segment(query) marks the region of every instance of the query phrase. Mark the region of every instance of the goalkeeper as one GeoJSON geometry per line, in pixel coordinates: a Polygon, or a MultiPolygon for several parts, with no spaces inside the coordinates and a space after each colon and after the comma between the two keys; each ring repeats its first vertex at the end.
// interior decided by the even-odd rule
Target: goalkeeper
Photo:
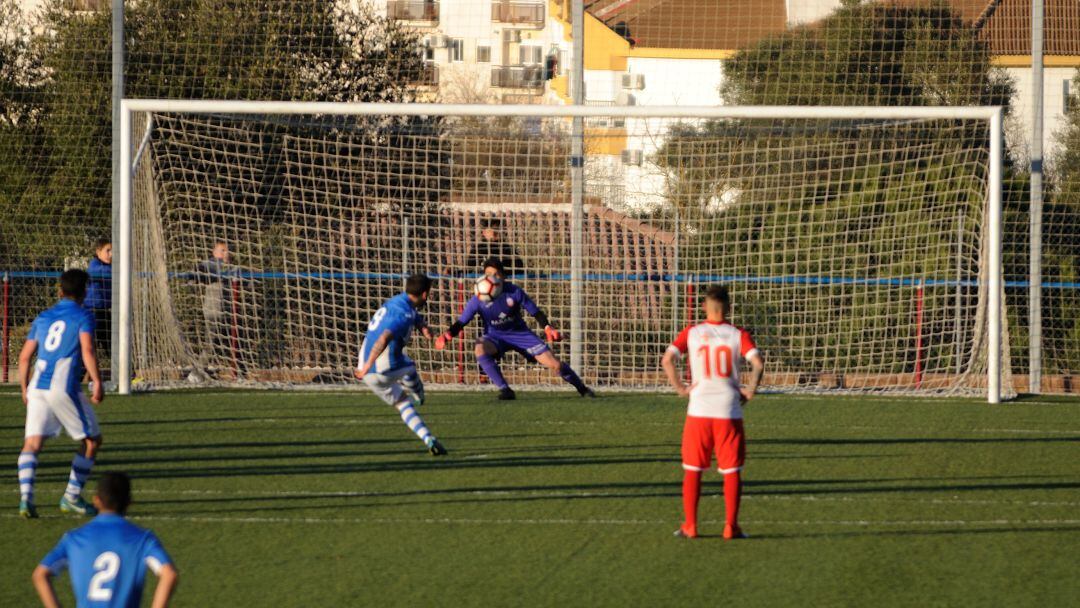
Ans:
{"type": "Polygon", "coordinates": [[[467,302],[457,321],[442,335],[436,339],[435,346],[441,350],[479,313],[484,322],[483,335],[478,338],[474,349],[479,366],[498,389],[500,400],[512,400],[516,398],[515,392],[511,389],[502,374],[498,362],[508,350],[517,351],[529,361],[539,362],[574,387],[582,397],[594,398],[595,394],[569,365],[558,360],[553,354],[547,344],[529,329],[522,315],[522,308],[533,316],[544,329],[547,340],[553,342],[561,341],[562,336],[550,323],[547,317],[520,287],[505,281],[506,270],[501,260],[489,257],[483,264],[485,274],[502,282],[502,292],[490,302],[484,303],[475,295],[467,302]]]}

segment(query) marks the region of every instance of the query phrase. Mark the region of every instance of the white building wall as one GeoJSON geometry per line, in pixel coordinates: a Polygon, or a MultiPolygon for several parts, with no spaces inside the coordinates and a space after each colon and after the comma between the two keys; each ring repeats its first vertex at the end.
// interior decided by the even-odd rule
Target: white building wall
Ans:
{"type": "MultiPolygon", "coordinates": [[[[1008,121],[1007,134],[1010,150],[1027,160],[1029,154],[1032,134],[1031,126],[1032,110],[1032,71],[1030,67],[1007,68],[1007,72],[1014,82],[1015,94],[1011,103],[1011,116],[1008,121]]],[[[1049,161],[1060,149],[1055,137],[1064,126],[1064,117],[1065,111],[1064,100],[1065,82],[1073,79],[1077,73],[1077,68],[1056,68],[1044,68],[1043,103],[1043,148],[1044,158],[1049,161]]]]}
{"type": "Polygon", "coordinates": [[[817,21],[827,16],[842,4],[839,0],[786,0],[787,24],[791,26],[801,25],[817,21]]]}

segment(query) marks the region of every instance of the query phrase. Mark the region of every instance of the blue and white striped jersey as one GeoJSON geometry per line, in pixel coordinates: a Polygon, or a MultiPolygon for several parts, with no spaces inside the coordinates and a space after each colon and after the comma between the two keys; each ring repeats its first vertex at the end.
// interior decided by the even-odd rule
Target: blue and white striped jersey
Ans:
{"type": "Polygon", "coordinates": [[[388,346],[377,359],[369,373],[382,373],[414,365],[413,361],[403,352],[408,342],[413,328],[423,325],[423,319],[409,299],[407,294],[402,293],[388,300],[373,316],[368,325],[368,330],[362,345],[358,368],[362,367],[367,360],[376,341],[387,329],[394,335],[388,346]]]}
{"type": "Polygon", "coordinates": [[[37,341],[37,358],[29,388],[48,390],[52,389],[72,393],[79,391],[84,370],[79,333],[86,333],[92,336],[94,331],[94,314],[71,299],[65,299],[41,313],[32,324],[27,340],[37,341]]]}

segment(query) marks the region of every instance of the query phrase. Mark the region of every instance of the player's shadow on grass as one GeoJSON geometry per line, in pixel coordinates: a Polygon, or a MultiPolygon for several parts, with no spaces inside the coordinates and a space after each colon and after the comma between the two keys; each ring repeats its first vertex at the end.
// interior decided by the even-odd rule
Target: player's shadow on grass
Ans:
{"type": "MultiPolygon", "coordinates": [[[[172,425],[183,425],[205,423],[218,423],[289,420],[308,421],[330,419],[340,421],[342,417],[338,415],[317,415],[313,414],[293,415],[279,415],[271,413],[261,412],[248,416],[231,416],[152,419],[124,419],[114,420],[110,418],[102,420],[102,425],[107,427],[135,425],[146,428],[151,428],[172,425]]],[[[368,418],[386,420],[385,412],[362,413],[350,414],[349,418],[368,418]]]]}
{"type": "Polygon", "coordinates": [[[826,532],[762,533],[752,534],[751,539],[796,539],[817,538],[826,539],[830,538],[903,537],[932,536],[965,536],[969,535],[1051,533],[1074,533],[1080,531],[1080,526],[1057,525],[1051,526],[1030,526],[1016,527],[1002,526],[977,528],[971,527],[943,528],[938,526],[933,529],[920,528],[914,522],[911,529],[893,530],[876,530],[870,529],[854,531],[826,532]]]}
{"type": "MultiPolygon", "coordinates": [[[[180,468],[128,468],[131,474],[141,479],[156,479],[230,477],[242,478],[256,476],[304,476],[346,474],[377,472],[381,473],[534,467],[606,466],[624,464],[639,464],[666,463],[672,460],[667,456],[607,457],[592,457],[519,456],[513,457],[463,460],[459,459],[435,459],[381,460],[336,464],[313,464],[307,461],[294,464],[270,464],[262,466],[233,466],[225,465],[200,469],[180,468]]],[[[145,461],[155,464],[163,460],[174,461],[170,459],[154,460],[131,459],[124,464],[135,465],[145,461]]],[[[416,452],[412,450],[393,452],[398,455],[406,457],[416,452]]],[[[310,455],[298,454],[292,460],[305,460],[310,455]]],[[[102,459],[102,466],[113,466],[102,459]]]]}
{"type": "Polygon", "coordinates": [[[199,443],[187,443],[175,445],[163,445],[151,443],[142,443],[122,444],[109,447],[109,454],[129,452],[144,453],[148,450],[167,452],[177,451],[196,452],[208,450],[216,452],[217,460],[225,460],[235,457],[231,454],[222,454],[222,450],[286,449],[288,458],[299,455],[316,455],[320,453],[297,452],[306,448],[350,445],[354,446],[381,444],[415,444],[417,440],[406,437],[390,439],[353,439],[306,441],[250,441],[199,443]]]}
{"type": "Polygon", "coordinates": [[[892,445],[915,444],[954,444],[1041,443],[1080,443],[1080,436],[1072,437],[1028,437],[994,438],[919,437],[905,438],[868,438],[864,439],[842,438],[831,438],[757,439],[751,438],[747,440],[749,446],[762,445],[823,446],[828,445],[846,446],[851,445],[892,445]]]}
{"type": "Polygon", "coordinates": [[[845,479],[767,480],[743,480],[747,495],[808,495],[831,494],[912,493],[963,491],[992,491],[1013,492],[1021,490],[1068,490],[1080,488],[1080,482],[1001,482],[1005,479],[1021,479],[1030,480],[1042,477],[1062,478],[1060,475],[1020,475],[1016,476],[1002,476],[947,478],[882,478],[857,480],[845,479]],[[993,483],[960,483],[961,480],[993,479],[993,483]],[[915,485],[909,482],[924,482],[915,485]]]}
{"type": "Polygon", "coordinates": [[[622,500],[637,498],[675,498],[681,495],[681,487],[678,482],[656,482],[652,483],[619,483],[584,485],[476,486],[442,489],[373,491],[350,494],[323,492],[296,494],[260,495],[256,492],[239,496],[224,496],[216,495],[192,498],[139,500],[143,505],[183,505],[183,513],[248,513],[262,511],[311,511],[348,508],[421,507],[458,504],[480,505],[485,504],[596,499],[622,500]],[[240,502],[240,508],[208,509],[191,509],[192,504],[223,505],[240,502]],[[272,503],[265,506],[255,506],[260,503],[272,503]],[[418,500],[399,500],[404,498],[414,498],[418,500]]]}

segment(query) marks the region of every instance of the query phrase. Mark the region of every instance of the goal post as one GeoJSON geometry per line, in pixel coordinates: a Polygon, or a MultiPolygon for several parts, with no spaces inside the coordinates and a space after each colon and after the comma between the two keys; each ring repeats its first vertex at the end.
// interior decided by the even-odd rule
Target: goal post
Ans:
{"type": "MultiPolygon", "coordinates": [[[[396,104],[125,99],[121,105],[121,177],[117,261],[119,342],[114,348],[119,392],[143,386],[233,385],[344,386],[367,320],[411,269],[438,278],[429,316],[440,331],[464,304],[479,253],[496,251],[517,261],[516,278],[563,328],[577,327],[557,355],[579,362],[587,382],[614,389],[662,389],[657,360],[675,332],[695,317],[701,291],[712,282],[728,283],[734,291],[734,322],[751,328],[770,361],[766,387],[775,390],[984,395],[992,404],[1012,395],[1002,297],[1002,109],[997,107],[694,107],[396,104]],[[570,120],[585,121],[585,219],[571,235],[570,120]],[[212,250],[219,241],[234,257],[213,263],[212,250]]],[[[413,344],[421,370],[435,384],[468,386],[482,382],[464,335],[449,352],[413,344]]],[[[514,358],[508,373],[519,386],[557,386],[553,380],[514,358]]]]}

